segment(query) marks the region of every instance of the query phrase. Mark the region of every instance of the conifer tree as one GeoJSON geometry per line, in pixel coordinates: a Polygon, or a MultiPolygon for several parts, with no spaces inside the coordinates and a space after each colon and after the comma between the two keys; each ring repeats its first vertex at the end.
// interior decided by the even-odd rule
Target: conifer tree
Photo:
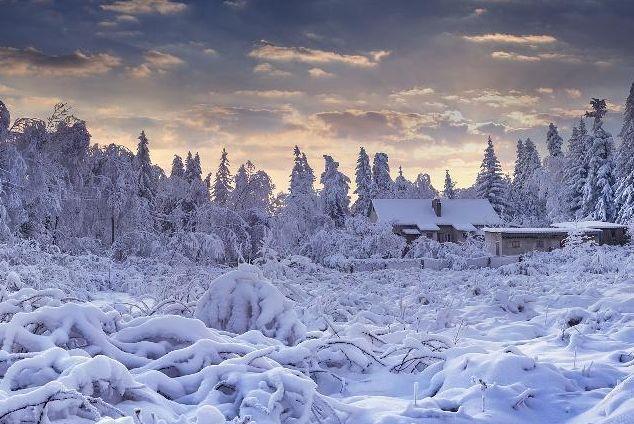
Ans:
{"type": "Polygon", "coordinates": [[[552,123],[550,123],[548,128],[547,137],[546,135],[547,141],[547,147],[550,157],[558,157],[563,156],[562,147],[563,141],[561,137],[558,132],[557,127],[552,123]]]}
{"type": "Polygon", "coordinates": [[[214,202],[220,205],[226,205],[232,189],[231,184],[231,176],[229,166],[228,155],[226,149],[223,148],[221,155],[220,161],[211,190],[211,197],[214,202]]]}
{"type": "Polygon", "coordinates": [[[591,102],[593,112],[587,112],[586,116],[594,118],[590,147],[588,154],[589,159],[588,166],[588,175],[583,190],[583,203],[582,210],[585,217],[596,220],[605,221],[613,221],[616,217],[616,209],[614,199],[613,145],[612,135],[603,129],[603,117],[607,112],[606,100],[594,98],[591,102]]]}
{"type": "Polygon", "coordinates": [[[629,95],[626,101],[622,128],[619,134],[621,141],[618,152],[616,175],[618,179],[616,193],[616,205],[618,209],[617,221],[620,223],[630,223],[634,218],[634,82],[631,87],[629,95]]]}
{"type": "Polygon", "coordinates": [[[379,152],[375,154],[373,162],[372,172],[373,180],[373,184],[376,191],[376,197],[381,198],[389,198],[393,197],[393,183],[390,174],[388,154],[379,152]]]}
{"type": "Polygon", "coordinates": [[[182,158],[178,155],[174,155],[170,176],[173,177],[183,178],[185,174],[184,164],[183,163],[182,158]]]}
{"type": "Polygon", "coordinates": [[[137,147],[136,161],[138,172],[138,190],[139,196],[145,199],[150,203],[153,203],[156,193],[156,185],[150,157],[149,146],[149,141],[143,130],[138,138],[139,141],[137,147]]]}
{"type": "Polygon", "coordinates": [[[583,217],[583,191],[588,173],[588,162],[589,138],[584,119],[580,118],[578,126],[573,128],[571,137],[568,143],[568,154],[566,158],[566,170],[564,179],[567,204],[569,210],[568,215],[570,219],[579,219],[583,217]]]}
{"type": "Polygon", "coordinates": [[[443,196],[448,199],[452,199],[456,198],[455,185],[450,175],[449,170],[446,170],[443,192],[443,196]]]}
{"type": "Polygon", "coordinates": [[[339,163],[335,161],[330,155],[324,155],[325,165],[325,169],[321,176],[320,181],[323,186],[321,193],[323,207],[325,215],[329,216],[334,221],[337,226],[343,226],[346,217],[348,213],[349,203],[350,199],[348,195],[349,189],[350,179],[338,170],[339,163]]]}
{"type": "Polygon", "coordinates": [[[484,152],[484,156],[475,182],[477,197],[489,200],[494,209],[498,214],[503,215],[507,206],[504,196],[506,189],[501,167],[500,163],[495,153],[494,146],[490,136],[487,142],[487,146],[484,152]]]}
{"type": "Polygon", "coordinates": [[[370,205],[373,195],[373,188],[372,175],[369,156],[368,155],[363,147],[361,147],[359,152],[355,172],[355,181],[356,187],[354,193],[358,196],[352,208],[354,214],[367,214],[369,210],[370,205]]]}
{"type": "Polygon", "coordinates": [[[414,194],[413,191],[413,185],[410,181],[405,178],[403,174],[402,168],[400,165],[398,175],[393,184],[393,193],[395,198],[412,198],[414,194]]]}

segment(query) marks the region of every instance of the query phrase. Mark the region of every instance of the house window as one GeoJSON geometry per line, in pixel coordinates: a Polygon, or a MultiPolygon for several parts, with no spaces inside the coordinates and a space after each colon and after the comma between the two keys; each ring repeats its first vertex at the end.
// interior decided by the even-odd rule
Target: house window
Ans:
{"type": "Polygon", "coordinates": [[[616,236],[616,230],[611,230],[611,234],[612,238],[615,238],[616,236]]]}
{"type": "Polygon", "coordinates": [[[447,233],[445,234],[441,234],[441,241],[444,242],[451,242],[451,234],[447,233]]]}
{"type": "Polygon", "coordinates": [[[544,246],[544,241],[542,240],[537,240],[536,242],[536,246],[539,248],[543,248],[544,246]]]}
{"type": "Polygon", "coordinates": [[[511,242],[511,247],[514,248],[519,248],[520,246],[520,241],[515,240],[511,242]]]}

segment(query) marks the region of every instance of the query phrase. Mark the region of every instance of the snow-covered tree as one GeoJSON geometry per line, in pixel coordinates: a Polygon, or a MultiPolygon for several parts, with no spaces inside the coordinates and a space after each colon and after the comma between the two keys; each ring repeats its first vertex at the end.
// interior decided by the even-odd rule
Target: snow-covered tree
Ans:
{"type": "Polygon", "coordinates": [[[565,174],[566,170],[566,161],[561,148],[563,142],[558,133],[557,127],[550,123],[547,134],[547,142],[549,154],[544,160],[540,197],[544,200],[546,214],[550,222],[566,220],[568,215],[569,207],[567,203],[565,174]]]}
{"type": "Polygon", "coordinates": [[[184,165],[182,159],[179,155],[174,155],[170,176],[172,177],[176,177],[183,178],[185,174],[185,170],[184,165]]]}
{"type": "Polygon", "coordinates": [[[428,199],[437,197],[439,194],[438,190],[432,184],[430,175],[426,173],[419,173],[416,179],[413,184],[413,198],[428,199]]]}
{"type": "Polygon", "coordinates": [[[617,185],[616,194],[616,203],[618,210],[617,221],[621,223],[630,223],[634,218],[634,82],[631,87],[629,95],[626,101],[623,119],[623,125],[619,135],[621,142],[618,150],[616,168],[617,185]]]}
{"type": "Polygon", "coordinates": [[[350,179],[338,170],[339,163],[335,161],[330,155],[324,155],[325,165],[325,170],[321,175],[320,182],[324,187],[320,193],[325,215],[329,216],[334,221],[337,226],[344,226],[345,219],[349,212],[349,205],[350,199],[348,194],[349,190],[350,179]]]}
{"type": "Polygon", "coordinates": [[[2,137],[8,132],[10,123],[10,113],[8,109],[4,103],[0,100],[0,137],[2,137]]]}
{"type": "Polygon", "coordinates": [[[603,117],[607,112],[606,100],[601,99],[592,99],[591,103],[593,110],[585,115],[594,118],[590,148],[588,152],[588,175],[583,190],[583,202],[582,209],[584,216],[592,219],[604,221],[613,221],[616,217],[616,210],[614,198],[613,145],[612,135],[603,129],[603,117]]]}
{"type": "Polygon", "coordinates": [[[579,219],[583,217],[583,189],[585,185],[588,174],[588,155],[590,140],[583,117],[581,118],[578,125],[572,129],[572,135],[568,142],[568,154],[566,158],[565,184],[566,202],[569,209],[568,216],[572,219],[579,219]]]}
{"type": "Polygon", "coordinates": [[[373,189],[372,173],[371,169],[370,160],[368,155],[363,147],[361,147],[359,152],[355,172],[355,181],[356,187],[354,193],[358,196],[352,207],[352,210],[354,214],[364,215],[368,213],[374,190],[373,189]]]}
{"type": "Polygon", "coordinates": [[[401,165],[399,167],[398,177],[394,180],[393,189],[393,196],[396,198],[412,198],[414,195],[414,187],[412,183],[404,177],[401,165]]]}
{"type": "Polygon", "coordinates": [[[136,163],[138,171],[138,190],[139,196],[147,200],[151,205],[156,194],[156,183],[150,157],[149,146],[149,141],[143,130],[138,138],[139,141],[137,146],[136,163]]]}
{"type": "Polygon", "coordinates": [[[456,195],[455,184],[452,179],[450,175],[449,170],[446,170],[445,178],[444,181],[443,196],[448,199],[452,199],[456,198],[456,195]]]}
{"type": "Polygon", "coordinates": [[[373,161],[372,171],[373,183],[375,190],[376,190],[375,197],[380,198],[391,198],[393,195],[393,182],[390,173],[388,154],[380,152],[375,154],[373,161]]]}
{"type": "Polygon", "coordinates": [[[539,225],[544,224],[545,216],[545,200],[540,195],[540,188],[542,177],[541,163],[537,149],[535,145],[529,137],[526,141],[518,140],[517,147],[517,155],[510,194],[507,196],[510,201],[509,208],[509,212],[513,217],[514,223],[525,225],[539,225]]]}
{"type": "Polygon", "coordinates": [[[212,200],[220,205],[225,205],[230,195],[232,189],[231,184],[231,177],[229,167],[228,155],[226,149],[223,148],[220,161],[211,191],[212,200]]]}
{"type": "Polygon", "coordinates": [[[506,187],[500,163],[495,153],[494,146],[491,137],[488,137],[487,146],[484,152],[484,156],[476,180],[476,192],[478,197],[488,200],[498,214],[503,215],[507,206],[505,195],[506,187]]]}
{"type": "Polygon", "coordinates": [[[559,134],[556,126],[552,123],[550,123],[548,128],[547,137],[546,135],[548,153],[550,157],[558,157],[563,156],[562,148],[563,140],[559,134]]]}
{"type": "Polygon", "coordinates": [[[306,155],[300,151],[299,146],[294,146],[294,165],[291,173],[290,186],[290,196],[300,196],[314,193],[314,186],[313,186],[315,179],[314,172],[308,163],[306,155]]]}

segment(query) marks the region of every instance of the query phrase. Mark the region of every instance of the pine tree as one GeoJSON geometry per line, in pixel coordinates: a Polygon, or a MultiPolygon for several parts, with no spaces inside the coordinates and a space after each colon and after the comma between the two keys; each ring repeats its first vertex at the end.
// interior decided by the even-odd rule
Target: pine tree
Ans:
{"type": "Polygon", "coordinates": [[[404,177],[401,165],[399,167],[399,172],[397,177],[394,181],[393,186],[393,194],[395,198],[412,198],[414,194],[413,191],[414,188],[412,183],[404,177]]]}
{"type": "Polygon", "coordinates": [[[547,146],[550,157],[559,157],[563,156],[562,147],[563,141],[559,134],[556,126],[552,123],[550,123],[548,128],[547,137],[546,135],[547,141],[547,146]]]}
{"type": "Polygon", "coordinates": [[[446,170],[445,178],[444,183],[443,196],[448,199],[452,199],[456,198],[455,185],[455,184],[452,179],[448,170],[446,170]]]}
{"type": "Polygon", "coordinates": [[[565,174],[566,196],[567,204],[569,208],[568,216],[572,219],[579,219],[583,217],[583,191],[588,173],[588,162],[589,140],[584,119],[581,117],[578,127],[573,127],[572,135],[568,143],[568,155],[566,159],[566,170],[565,174]]]}
{"type": "Polygon", "coordinates": [[[594,110],[585,115],[594,118],[590,149],[588,153],[589,160],[588,165],[588,175],[583,190],[583,205],[582,210],[585,217],[596,220],[605,221],[615,220],[616,210],[614,199],[613,147],[612,135],[603,129],[603,117],[607,112],[606,100],[594,99],[590,102],[594,110]]]}
{"type": "Polygon", "coordinates": [[[357,196],[357,199],[353,205],[352,209],[354,214],[367,214],[369,210],[370,205],[373,195],[373,188],[372,175],[369,157],[363,147],[361,147],[357,161],[355,173],[355,181],[356,187],[354,192],[357,196]]]}
{"type": "Polygon", "coordinates": [[[416,179],[413,184],[413,198],[425,199],[429,199],[434,198],[438,196],[438,190],[436,190],[431,181],[431,177],[426,173],[419,173],[416,179]]]}
{"type": "Polygon", "coordinates": [[[339,163],[335,161],[330,155],[324,155],[325,165],[325,169],[321,176],[320,181],[324,188],[320,193],[323,201],[324,213],[332,219],[337,226],[343,226],[348,212],[349,203],[350,199],[348,195],[349,189],[350,179],[338,170],[339,163]]]}
{"type": "Polygon", "coordinates": [[[618,210],[617,222],[622,223],[630,223],[634,218],[634,82],[631,87],[629,95],[626,101],[622,128],[619,134],[621,141],[618,152],[616,168],[617,185],[616,196],[616,203],[618,210]]]}
{"type": "MultiPolygon", "coordinates": [[[[554,124],[550,123],[547,132],[547,143],[549,154],[544,160],[543,172],[542,176],[540,196],[544,199],[545,210],[550,222],[566,220],[568,216],[569,206],[567,203],[565,174],[566,172],[566,159],[563,154],[562,147],[563,139],[559,136],[557,128],[554,124]]],[[[578,131],[574,127],[573,132],[578,131]]]]}
{"type": "Polygon", "coordinates": [[[372,170],[373,182],[377,198],[389,198],[393,197],[393,183],[390,174],[389,161],[387,153],[376,153],[374,157],[372,170]]]}
{"type": "Polygon", "coordinates": [[[147,200],[151,204],[154,200],[157,189],[151,162],[149,150],[149,142],[143,130],[138,138],[139,142],[137,148],[136,161],[138,172],[138,190],[139,196],[147,200]]]}
{"type": "Polygon", "coordinates": [[[493,142],[489,136],[480,170],[476,179],[476,191],[478,198],[488,199],[496,212],[501,215],[505,214],[506,202],[504,196],[506,189],[504,179],[499,161],[495,153],[493,142]]]}
{"type": "Polygon", "coordinates": [[[291,196],[300,196],[314,193],[314,186],[313,186],[315,179],[313,171],[308,163],[306,155],[300,151],[299,146],[294,146],[294,165],[291,174],[289,191],[291,196]]]}
{"type": "Polygon", "coordinates": [[[183,178],[185,174],[185,171],[182,159],[179,155],[174,155],[174,156],[170,175],[173,179],[174,177],[183,178]]]}
{"type": "Polygon", "coordinates": [[[231,184],[231,177],[229,167],[228,155],[226,149],[223,148],[220,161],[217,172],[216,171],[214,182],[211,191],[212,200],[220,205],[226,205],[232,189],[231,184]]]}
{"type": "Polygon", "coordinates": [[[8,131],[10,123],[10,112],[2,101],[0,101],[0,137],[1,137],[8,131]]]}

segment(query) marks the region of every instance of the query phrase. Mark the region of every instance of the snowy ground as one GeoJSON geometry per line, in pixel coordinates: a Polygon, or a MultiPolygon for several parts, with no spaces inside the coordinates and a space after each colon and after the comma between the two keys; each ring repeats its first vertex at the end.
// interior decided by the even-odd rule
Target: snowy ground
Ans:
{"type": "Polygon", "coordinates": [[[244,266],[212,283],[213,279],[231,270],[146,261],[117,264],[101,257],[72,257],[20,247],[0,249],[0,280],[5,288],[0,305],[0,422],[51,422],[235,423],[418,423],[422,422],[487,423],[634,423],[634,250],[630,247],[577,247],[537,256],[502,268],[458,271],[392,270],[347,274],[318,267],[303,258],[261,264],[259,268],[244,266]]]}

